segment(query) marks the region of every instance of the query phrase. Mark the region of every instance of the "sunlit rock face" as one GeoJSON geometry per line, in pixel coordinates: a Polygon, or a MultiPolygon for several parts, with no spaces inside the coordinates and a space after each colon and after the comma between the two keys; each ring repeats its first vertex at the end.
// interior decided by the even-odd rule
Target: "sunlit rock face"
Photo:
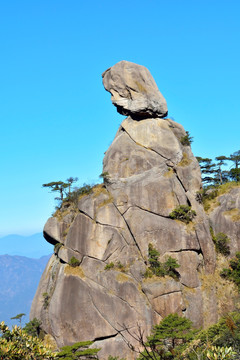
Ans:
{"type": "Polygon", "coordinates": [[[221,195],[216,199],[214,208],[211,210],[209,215],[210,223],[215,234],[222,233],[226,234],[229,239],[229,244],[230,250],[232,257],[238,251],[240,251],[240,187],[238,186],[231,189],[226,193],[221,195]]]}
{"type": "Polygon", "coordinates": [[[146,67],[127,61],[120,61],[120,62],[108,69],[102,74],[103,84],[106,90],[110,92],[112,96],[111,98],[112,102],[117,108],[118,112],[124,115],[129,115],[136,119],[139,119],[153,117],[163,117],[167,116],[168,110],[166,101],[160,92],[154,80],[149,71],[146,67]]]}
{"type": "MultiPolygon", "coordinates": [[[[64,205],[47,223],[44,229],[45,238],[52,243],[60,243],[43,274],[32,305],[31,318],[37,317],[41,320],[43,329],[53,336],[59,346],[73,343],[77,341],[94,340],[94,347],[102,347],[99,355],[101,359],[107,359],[109,355],[135,360],[136,356],[126,344],[127,340],[137,345],[128,333],[126,327],[134,333],[138,324],[148,334],[153,325],[172,312],[190,318],[197,327],[205,325],[208,311],[214,312],[211,321],[217,320],[217,311],[214,291],[211,296],[213,300],[209,309],[202,285],[202,274],[212,277],[215,267],[215,252],[209,229],[209,224],[201,203],[197,201],[197,194],[201,187],[201,177],[199,165],[192,153],[190,146],[183,146],[181,140],[187,134],[182,126],[169,119],[163,119],[157,116],[159,110],[154,112],[154,116],[140,120],[146,112],[146,107],[142,106],[137,121],[130,115],[122,122],[113,142],[106,153],[103,162],[104,183],[93,188],[91,194],[80,197],[77,207],[64,205]],[[163,262],[170,256],[178,261],[179,279],[174,279],[168,276],[145,278],[144,274],[149,266],[148,254],[149,243],[161,254],[159,260],[163,262]],[[178,220],[170,219],[169,214],[180,205],[189,205],[197,213],[192,222],[188,224],[178,220]],[[77,267],[69,266],[73,256],[80,262],[77,267]],[[48,294],[47,302],[42,294],[48,294]]],[[[119,84],[124,88],[121,78],[126,76],[126,62],[121,62],[116,65],[120,75],[119,84]]],[[[107,77],[112,68],[103,74],[104,86],[116,96],[107,77]]],[[[147,84],[152,82],[152,76],[144,70],[147,84]]],[[[166,105],[159,105],[162,110],[162,117],[166,112],[166,105]]],[[[131,72],[132,80],[136,72],[131,72]]]]}

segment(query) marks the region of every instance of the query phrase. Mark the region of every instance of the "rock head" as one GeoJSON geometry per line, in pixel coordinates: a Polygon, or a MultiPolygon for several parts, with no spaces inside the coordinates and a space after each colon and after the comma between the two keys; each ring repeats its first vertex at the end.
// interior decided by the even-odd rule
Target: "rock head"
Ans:
{"type": "Polygon", "coordinates": [[[120,62],[108,69],[102,74],[104,88],[112,94],[112,102],[117,108],[118,112],[124,115],[129,115],[133,118],[138,119],[153,117],[152,118],[158,117],[162,118],[168,115],[167,103],[163,96],[160,92],[154,80],[149,71],[146,67],[127,61],[120,61],[120,62]]]}
{"type": "MultiPolygon", "coordinates": [[[[130,350],[126,343],[138,345],[125,329],[131,329],[133,335],[139,325],[145,334],[149,334],[152,327],[170,313],[177,313],[190,319],[197,328],[217,321],[222,297],[217,293],[220,289],[225,297],[225,303],[229,303],[229,284],[222,286],[220,277],[214,278],[216,255],[209,228],[209,222],[199,198],[199,191],[202,187],[200,169],[197,161],[192,153],[190,145],[185,143],[186,132],[182,126],[173,120],[159,118],[167,113],[166,104],[149,72],[144,67],[124,61],[117,64],[103,74],[104,87],[113,94],[113,102],[123,114],[131,114],[122,123],[103,160],[103,171],[104,183],[94,186],[91,192],[80,196],[77,203],[63,202],[62,207],[47,222],[44,228],[45,239],[56,246],[53,254],[43,274],[33,302],[30,317],[41,319],[43,330],[54,338],[59,347],[81,341],[92,340],[94,347],[101,348],[99,355],[101,359],[108,359],[109,355],[136,359],[136,354],[130,350]],[[149,250],[150,246],[159,252],[159,261],[163,263],[171,256],[179,265],[177,277],[155,275],[148,277],[150,263],[149,258],[149,250]],[[170,216],[180,205],[193,211],[194,216],[189,223],[170,216]],[[146,119],[139,121],[133,119],[136,115],[146,119]]],[[[223,197],[222,204],[226,202],[223,197]]]]}

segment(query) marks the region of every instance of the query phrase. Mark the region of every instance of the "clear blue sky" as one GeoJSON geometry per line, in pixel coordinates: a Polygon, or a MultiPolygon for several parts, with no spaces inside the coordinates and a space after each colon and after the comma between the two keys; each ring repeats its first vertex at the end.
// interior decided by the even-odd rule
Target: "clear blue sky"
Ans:
{"type": "Polygon", "coordinates": [[[183,125],[195,139],[192,148],[195,155],[212,157],[229,154],[240,149],[239,135],[240,57],[240,0],[133,0],[129,1],[96,0],[92,1],[72,0],[9,0],[0,2],[0,70],[1,178],[0,236],[12,233],[29,234],[41,231],[44,224],[54,209],[54,195],[41,187],[42,183],[66,179],[70,176],[79,177],[79,184],[96,182],[102,170],[102,159],[124,117],[117,113],[110,100],[110,96],[102,86],[101,73],[120,60],[127,60],[146,66],[151,72],[160,90],[167,100],[170,116],[183,125]]]}

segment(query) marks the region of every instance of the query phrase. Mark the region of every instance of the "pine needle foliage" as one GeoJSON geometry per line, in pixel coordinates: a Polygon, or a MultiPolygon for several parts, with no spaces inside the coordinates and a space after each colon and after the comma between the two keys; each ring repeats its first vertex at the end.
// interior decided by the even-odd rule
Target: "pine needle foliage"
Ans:
{"type": "Polygon", "coordinates": [[[89,346],[93,344],[93,342],[91,341],[86,341],[84,342],[78,342],[71,346],[66,346],[62,347],[60,353],[59,351],[57,359],[71,360],[86,359],[98,359],[97,354],[100,350],[101,349],[93,348],[89,349],[89,346]]]}
{"type": "Polygon", "coordinates": [[[166,261],[162,263],[158,259],[160,255],[160,253],[155,249],[151,243],[149,243],[148,248],[148,256],[149,266],[146,271],[144,275],[145,278],[151,277],[154,275],[159,277],[163,277],[167,275],[170,276],[176,280],[178,280],[179,276],[180,276],[176,269],[180,267],[180,266],[174,258],[170,257],[168,257],[166,261]]]}
{"type": "Polygon", "coordinates": [[[185,205],[180,205],[172,211],[169,215],[170,218],[172,219],[179,220],[187,224],[192,221],[196,214],[195,210],[193,210],[192,211],[191,206],[185,205]]]}
{"type": "Polygon", "coordinates": [[[192,330],[192,324],[190,320],[186,318],[181,317],[177,314],[171,314],[166,317],[157,325],[153,327],[152,334],[147,338],[147,342],[145,344],[145,350],[143,351],[138,359],[140,360],[149,359],[177,359],[180,354],[186,343],[191,341],[194,337],[196,331],[192,330]]]}
{"type": "Polygon", "coordinates": [[[189,131],[186,131],[186,135],[182,137],[181,137],[180,141],[183,146],[191,146],[191,144],[193,141],[193,137],[191,137],[189,131]]]}
{"type": "Polygon", "coordinates": [[[234,282],[237,285],[239,293],[240,291],[240,252],[236,252],[235,257],[230,260],[229,263],[229,267],[228,269],[224,268],[221,273],[221,275],[222,277],[234,282]]]}

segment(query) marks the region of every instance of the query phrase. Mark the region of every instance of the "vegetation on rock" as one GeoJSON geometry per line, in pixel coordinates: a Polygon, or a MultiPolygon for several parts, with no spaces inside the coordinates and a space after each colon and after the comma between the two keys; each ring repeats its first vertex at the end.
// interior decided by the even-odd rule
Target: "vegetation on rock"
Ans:
{"type": "Polygon", "coordinates": [[[110,262],[110,263],[106,265],[104,269],[107,270],[113,269],[115,268],[117,270],[121,270],[119,271],[125,272],[126,270],[125,266],[119,261],[118,261],[116,265],[112,262],[110,262]]]}
{"type": "Polygon", "coordinates": [[[215,245],[215,248],[217,252],[222,254],[222,255],[226,256],[230,255],[230,248],[229,246],[230,240],[227,235],[221,232],[216,234],[216,236],[214,233],[212,227],[210,227],[210,231],[212,238],[213,241],[215,245]]]}
{"type": "Polygon", "coordinates": [[[72,256],[69,262],[69,265],[73,267],[76,267],[80,265],[80,261],[73,256],[73,258],[72,256]]]}
{"type": "Polygon", "coordinates": [[[186,131],[186,135],[182,137],[181,137],[180,141],[183,146],[191,146],[191,144],[193,141],[193,137],[191,137],[189,131],[186,131]]]}
{"type": "Polygon", "coordinates": [[[24,329],[28,335],[35,337],[40,337],[41,329],[41,321],[40,321],[36,318],[34,318],[34,319],[25,324],[24,329]]]}
{"type": "MultiPolygon", "coordinates": [[[[233,312],[220,319],[218,323],[211,326],[207,329],[199,331],[193,328],[190,320],[177,314],[171,314],[164,318],[159,324],[154,326],[149,336],[145,339],[143,332],[139,326],[138,331],[133,333],[126,327],[125,331],[140,344],[140,349],[128,342],[129,348],[138,354],[138,360],[193,360],[197,359],[204,360],[212,360],[239,359],[240,353],[240,312],[233,312]]],[[[0,331],[2,335],[0,338],[0,359],[5,360],[9,359],[14,360],[62,360],[98,359],[99,348],[88,348],[94,343],[91,341],[78,342],[73,345],[61,347],[60,351],[54,352],[39,339],[39,333],[40,323],[36,318],[23,328],[16,326],[11,330],[2,322],[0,325],[0,331]]],[[[109,354],[108,360],[119,360],[119,358],[109,354]]]]}
{"type": "Polygon", "coordinates": [[[132,334],[128,331],[139,343],[144,350],[140,351],[134,348],[135,352],[139,353],[138,360],[204,360],[208,359],[210,360],[239,359],[240,351],[240,312],[233,312],[220,319],[218,323],[211,326],[207,329],[202,331],[194,329],[190,320],[172,313],[166,317],[157,325],[153,327],[151,335],[147,337],[147,341],[145,341],[141,329],[138,329],[138,333],[132,334]]]}
{"type": "Polygon", "coordinates": [[[192,221],[196,214],[195,210],[193,210],[192,211],[191,206],[185,205],[180,205],[172,211],[169,215],[170,218],[172,219],[179,220],[187,224],[192,221]]]}
{"type": "Polygon", "coordinates": [[[115,268],[114,267],[114,263],[112,262],[108,263],[110,264],[106,264],[105,268],[103,269],[108,270],[115,268]]]}
{"type": "Polygon", "coordinates": [[[166,261],[162,263],[158,260],[160,253],[155,249],[151,243],[148,246],[148,260],[150,265],[147,269],[144,275],[145,278],[151,277],[154,275],[160,277],[169,276],[177,280],[180,276],[176,269],[180,267],[180,266],[174,258],[170,257],[168,257],[166,261]]]}
{"type": "Polygon", "coordinates": [[[87,195],[91,193],[93,186],[84,183],[82,187],[75,187],[72,191],[72,184],[78,181],[78,178],[69,177],[66,181],[67,182],[59,181],[55,181],[41,185],[44,187],[51,189],[51,192],[58,192],[59,196],[55,197],[55,200],[59,201],[59,204],[58,209],[63,203],[64,202],[68,202],[77,206],[78,201],[81,196],[83,195],[87,195]]]}
{"type": "Polygon", "coordinates": [[[93,342],[91,341],[86,341],[84,342],[78,342],[71,346],[66,346],[62,347],[60,352],[57,355],[57,359],[71,360],[86,359],[98,359],[97,354],[98,353],[100,349],[97,349],[93,348],[89,349],[89,346],[93,344],[93,342]]]}
{"type": "Polygon", "coordinates": [[[104,172],[102,173],[98,176],[102,179],[103,179],[104,184],[109,184],[110,182],[110,177],[108,172],[104,172]]]}
{"type": "Polygon", "coordinates": [[[49,304],[50,299],[50,295],[46,292],[45,292],[42,294],[43,298],[43,305],[44,309],[48,309],[47,308],[49,304]]]}
{"type": "Polygon", "coordinates": [[[217,185],[214,187],[206,187],[200,191],[198,193],[200,199],[201,197],[201,202],[203,203],[204,209],[207,212],[211,211],[214,207],[219,205],[218,201],[218,197],[229,192],[231,189],[235,188],[240,187],[240,183],[239,182],[231,181],[233,182],[228,182],[224,183],[221,185],[217,185]]]}
{"type": "Polygon", "coordinates": [[[240,293],[240,252],[236,252],[235,257],[230,260],[229,263],[229,267],[228,269],[224,268],[221,273],[221,275],[222,277],[234,282],[237,286],[240,293]]]}

